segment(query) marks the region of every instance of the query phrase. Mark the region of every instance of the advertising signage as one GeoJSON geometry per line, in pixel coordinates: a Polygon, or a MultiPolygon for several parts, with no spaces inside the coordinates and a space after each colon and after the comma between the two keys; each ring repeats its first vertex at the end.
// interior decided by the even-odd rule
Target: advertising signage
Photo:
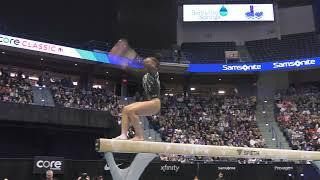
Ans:
{"type": "Polygon", "coordinates": [[[183,5],[183,22],[197,22],[218,21],[274,21],[274,15],[273,4],[199,4],[195,5],[183,5]]]}
{"type": "Polygon", "coordinates": [[[267,71],[286,70],[301,69],[305,68],[320,67],[320,57],[317,57],[313,58],[308,58],[293,60],[286,60],[270,62],[256,63],[249,63],[227,64],[191,64],[189,65],[188,72],[206,73],[239,73],[260,72],[267,71]]]}
{"type": "Polygon", "coordinates": [[[47,53],[57,55],[68,57],[81,59],[91,61],[102,63],[118,65],[123,66],[128,66],[134,68],[143,68],[141,61],[132,60],[125,58],[105,53],[91,51],[74,48],[63,46],[52,44],[36,41],[15,37],[0,34],[0,46],[5,46],[28,50],[39,52],[47,53]]]}
{"type": "Polygon", "coordinates": [[[47,43],[36,41],[20,38],[9,36],[4,35],[0,34],[0,45],[18,48],[21,49],[47,53],[64,56],[82,59],[99,62],[106,63],[110,63],[108,58],[106,54],[84,50],[73,48],[62,46],[47,43]]]}

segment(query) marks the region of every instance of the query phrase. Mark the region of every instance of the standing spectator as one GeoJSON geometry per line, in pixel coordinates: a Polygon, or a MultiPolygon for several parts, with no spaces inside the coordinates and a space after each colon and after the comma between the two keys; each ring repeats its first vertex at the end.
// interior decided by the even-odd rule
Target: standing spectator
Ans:
{"type": "Polygon", "coordinates": [[[54,179],[54,174],[52,170],[47,170],[46,172],[46,176],[45,180],[59,180],[55,178],[54,179]]]}
{"type": "Polygon", "coordinates": [[[219,172],[218,175],[219,176],[215,179],[218,180],[224,180],[224,176],[222,172],[219,172]]]}

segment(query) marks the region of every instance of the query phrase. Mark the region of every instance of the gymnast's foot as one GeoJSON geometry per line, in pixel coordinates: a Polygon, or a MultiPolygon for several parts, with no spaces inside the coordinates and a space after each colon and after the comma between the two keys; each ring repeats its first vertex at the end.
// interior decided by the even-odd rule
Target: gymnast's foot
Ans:
{"type": "Polygon", "coordinates": [[[121,135],[115,138],[112,139],[123,140],[127,140],[128,139],[127,135],[123,134],[121,134],[121,135]]]}
{"type": "Polygon", "coordinates": [[[140,137],[136,136],[133,138],[129,140],[136,141],[144,141],[144,137],[140,137]]]}

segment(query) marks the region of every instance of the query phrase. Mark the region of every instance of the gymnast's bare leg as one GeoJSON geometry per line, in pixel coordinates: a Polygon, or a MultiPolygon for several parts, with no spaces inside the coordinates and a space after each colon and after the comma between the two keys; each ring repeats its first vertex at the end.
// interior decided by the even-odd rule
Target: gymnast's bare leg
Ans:
{"type": "Polygon", "coordinates": [[[119,139],[126,140],[129,126],[130,122],[133,126],[135,130],[135,137],[131,139],[137,141],[143,141],[144,139],[144,134],[142,126],[140,123],[140,119],[139,116],[150,116],[156,114],[160,111],[161,103],[159,98],[154,98],[154,99],[147,101],[141,102],[137,102],[127,106],[123,108],[122,114],[121,135],[115,138],[115,139],[119,139]]]}
{"type": "Polygon", "coordinates": [[[135,137],[131,140],[144,140],[143,129],[140,124],[139,116],[150,116],[155,114],[159,112],[161,107],[160,96],[160,83],[158,70],[160,64],[157,57],[149,57],[144,60],[144,66],[147,73],[143,76],[142,83],[146,97],[147,101],[141,102],[137,102],[124,107],[122,114],[121,135],[115,139],[121,139],[126,140],[129,126],[129,123],[131,123],[135,130],[135,137]]]}

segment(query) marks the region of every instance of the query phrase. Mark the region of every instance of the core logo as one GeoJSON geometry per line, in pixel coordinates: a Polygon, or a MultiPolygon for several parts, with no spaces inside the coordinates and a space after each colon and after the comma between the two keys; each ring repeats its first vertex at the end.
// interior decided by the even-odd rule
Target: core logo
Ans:
{"type": "Polygon", "coordinates": [[[310,59],[306,59],[308,60],[299,60],[288,62],[277,62],[273,63],[273,68],[276,69],[280,68],[293,67],[307,66],[314,65],[316,64],[316,60],[310,59]]]}
{"type": "Polygon", "coordinates": [[[61,53],[63,52],[63,48],[52,44],[45,43],[34,41],[18,38],[7,36],[0,35],[0,44],[13,47],[19,47],[25,49],[40,51],[52,53],[61,53]]]}
{"type": "Polygon", "coordinates": [[[255,64],[249,65],[243,64],[245,65],[223,65],[223,71],[250,71],[261,70],[261,68],[262,68],[260,64],[255,64]]]}
{"type": "Polygon", "coordinates": [[[48,161],[40,160],[36,162],[36,166],[39,168],[42,168],[54,170],[61,170],[62,165],[62,161],[48,161]]]}
{"type": "Polygon", "coordinates": [[[177,173],[178,172],[180,167],[175,165],[171,166],[170,166],[166,164],[165,165],[160,167],[160,170],[163,172],[169,171],[173,171],[177,173]]]}

